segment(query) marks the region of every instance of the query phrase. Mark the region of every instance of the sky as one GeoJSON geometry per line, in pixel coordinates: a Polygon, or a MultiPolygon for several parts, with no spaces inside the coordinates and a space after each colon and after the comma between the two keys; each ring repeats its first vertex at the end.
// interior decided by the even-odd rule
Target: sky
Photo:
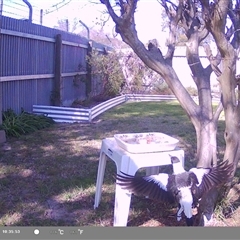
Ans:
{"type": "MultiPolygon", "coordinates": [[[[33,7],[33,23],[40,24],[40,9],[43,9],[43,25],[49,27],[53,27],[57,25],[58,20],[68,19],[70,24],[69,28],[70,32],[74,19],[78,21],[80,20],[86,24],[90,30],[91,35],[91,29],[96,30],[100,28],[101,19],[105,19],[108,15],[102,13],[107,10],[103,4],[97,4],[89,3],[92,1],[86,0],[28,0],[33,7]],[[52,7],[58,3],[58,7],[68,2],[70,2],[61,8],[52,7]],[[51,13],[47,13],[47,10],[51,11],[51,13]]],[[[162,18],[162,13],[163,9],[157,0],[138,0],[137,9],[135,15],[135,21],[139,39],[144,43],[146,43],[152,39],[157,39],[160,45],[160,47],[163,53],[166,51],[165,44],[167,33],[162,30],[162,23],[167,20],[162,18]]],[[[27,19],[29,11],[27,5],[21,0],[3,0],[3,15],[20,19],[27,19]]],[[[115,36],[114,27],[115,26],[111,18],[104,26],[104,32],[110,37],[115,36]]],[[[80,24],[78,24],[78,28],[76,33],[85,28],[80,24]]],[[[181,67],[178,72],[183,72],[181,67]]],[[[186,80],[186,84],[189,84],[189,80],[186,80]]],[[[100,0],[91,0],[97,2],[100,0]]],[[[116,36],[120,39],[120,36],[116,36]]],[[[183,76],[182,79],[186,79],[183,76]]]]}
{"type": "MultiPolygon", "coordinates": [[[[57,6],[60,6],[63,0],[28,0],[34,8],[33,9],[33,19],[35,23],[40,23],[40,9],[43,9],[43,14],[47,10],[55,10],[53,13],[44,14],[43,19],[43,25],[50,27],[56,26],[58,20],[63,19],[68,19],[70,24],[70,31],[71,29],[71,24],[74,20],[74,18],[78,19],[82,21],[91,29],[98,29],[102,18],[106,18],[108,16],[102,12],[107,9],[105,7],[103,4],[93,4],[86,0],[65,0],[65,2],[71,1],[60,9],[55,8],[51,7],[57,3],[61,3],[57,6]]],[[[150,39],[158,38],[160,45],[165,45],[165,37],[163,37],[166,33],[162,32],[161,24],[162,24],[161,14],[162,8],[160,4],[155,0],[139,0],[137,10],[135,14],[135,18],[136,26],[140,40],[142,40],[145,44],[150,39]]],[[[16,18],[28,18],[28,9],[26,5],[20,0],[3,0],[3,11],[14,14],[16,18]]],[[[104,27],[104,31],[110,36],[114,34],[114,24],[111,19],[110,19],[104,27]]],[[[98,0],[94,1],[98,3],[98,0]]]]}

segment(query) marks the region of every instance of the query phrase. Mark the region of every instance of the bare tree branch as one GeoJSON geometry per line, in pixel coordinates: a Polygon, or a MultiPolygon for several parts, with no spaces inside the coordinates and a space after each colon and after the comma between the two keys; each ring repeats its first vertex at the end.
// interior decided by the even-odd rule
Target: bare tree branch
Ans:
{"type": "Polygon", "coordinates": [[[121,20],[121,18],[117,16],[112,7],[109,1],[110,0],[100,0],[100,2],[106,5],[108,12],[112,18],[116,25],[118,25],[121,20]]]}
{"type": "Polygon", "coordinates": [[[218,78],[222,73],[221,71],[218,67],[219,63],[220,65],[221,60],[221,56],[219,52],[218,53],[215,57],[213,56],[212,51],[210,48],[209,44],[205,44],[204,47],[207,57],[210,63],[211,70],[214,71],[214,72],[218,78]]]}
{"type": "Polygon", "coordinates": [[[240,45],[240,1],[238,0],[237,0],[235,6],[235,8],[233,8],[233,4],[230,0],[229,7],[228,15],[232,22],[232,24],[231,28],[227,31],[229,36],[229,40],[232,35],[234,36],[231,42],[231,43],[234,48],[234,49],[238,49],[240,45]]]}
{"type": "Polygon", "coordinates": [[[204,27],[200,30],[198,31],[199,39],[199,43],[200,43],[209,35],[209,31],[208,30],[205,26],[204,24],[204,27]]]}
{"type": "Polygon", "coordinates": [[[213,121],[217,124],[217,122],[222,111],[223,111],[222,98],[222,94],[221,96],[221,100],[218,105],[213,117],[213,121]]]}
{"type": "Polygon", "coordinates": [[[169,19],[171,19],[173,11],[177,12],[178,6],[171,2],[172,1],[166,0],[158,0],[158,1],[162,6],[164,8],[167,15],[169,19]],[[168,2],[170,5],[169,7],[167,4],[168,2]]]}
{"type": "Polygon", "coordinates": [[[166,10],[165,6],[167,6],[166,2],[167,3],[168,3],[172,6],[175,11],[177,11],[177,7],[178,8],[176,4],[168,0],[157,0],[165,9],[166,10]]]}
{"type": "Polygon", "coordinates": [[[231,40],[230,39],[233,35],[235,31],[234,30],[234,26],[233,23],[229,29],[226,25],[227,32],[226,30],[226,36],[227,40],[231,40]]]}
{"type": "Polygon", "coordinates": [[[168,42],[167,47],[168,45],[168,50],[165,56],[165,58],[166,62],[170,65],[172,65],[172,61],[175,49],[176,41],[176,35],[178,27],[178,24],[182,17],[183,1],[183,0],[180,1],[178,6],[177,6],[173,3],[171,1],[165,0],[159,0],[158,2],[162,5],[166,12],[169,19],[169,35],[168,42]],[[170,4],[169,8],[167,4],[168,3],[170,4]]]}

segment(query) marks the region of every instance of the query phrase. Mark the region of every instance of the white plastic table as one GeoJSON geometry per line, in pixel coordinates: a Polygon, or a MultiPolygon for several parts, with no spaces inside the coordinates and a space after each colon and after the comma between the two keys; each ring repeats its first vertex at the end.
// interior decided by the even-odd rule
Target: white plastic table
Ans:
{"type": "MultiPolygon", "coordinates": [[[[94,206],[95,210],[99,205],[101,197],[102,187],[106,165],[107,156],[116,163],[117,173],[123,172],[134,176],[138,169],[142,168],[146,168],[146,175],[157,174],[159,173],[159,166],[167,165],[171,165],[171,162],[169,154],[177,156],[184,167],[184,151],[180,149],[176,149],[171,151],[158,152],[150,153],[130,153],[119,147],[114,138],[107,138],[102,140],[98,170],[96,185],[95,201],[94,206]]],[[[115,197],[114,216],[114,226],[127,226],[127,223],[130,205],[131,199],[131,193],[128,191],[123,189],[116,183],[115,197]]]]}

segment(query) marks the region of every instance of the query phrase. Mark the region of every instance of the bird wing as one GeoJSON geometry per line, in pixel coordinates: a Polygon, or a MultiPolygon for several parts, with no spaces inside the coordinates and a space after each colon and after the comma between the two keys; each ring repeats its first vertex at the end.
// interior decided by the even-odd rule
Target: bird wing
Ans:
{"type": "Polygon", "coordinates": [[[132,176],[125,173],[121,172],[121,175],[119,174],[116,175],[117,183],[124,189],[126,189],[137,195],[141,195],[146,196],[151,199],[156,200],[172,203],[176,202],[175,201],[175,198],[174,193],[167,191],[167,188],[168,178],[172,176],[165,173],[161,173],[157,175],[145,176],[144,177],[138,176],[132,176]]]}
{"type": "Polygon", "coordinates": [[[193,194],[195,198],[200,199],[204,193],[210,190],[211,188],[216,187],[226,182],[230,176],[230,175],[233,170],[233,163],[229,164],[228,160],[219,164],[218,166],[210,168],[205,169],[203,168],[194,168],[189,170],[193,176],[194,173],[198,180],[198,184],[196,181],[192,186],[191,189],[193,194]]]}

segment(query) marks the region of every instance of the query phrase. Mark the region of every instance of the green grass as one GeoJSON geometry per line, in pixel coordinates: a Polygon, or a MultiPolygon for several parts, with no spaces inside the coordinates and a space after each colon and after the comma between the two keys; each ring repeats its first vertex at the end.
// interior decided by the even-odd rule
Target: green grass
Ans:
{"type": "Polygon", "coordinates": [[[174,116],[178,115],[182,117],[185,117],[184,111],[179,105],[176,101],[171,101],[167,102],[129,102],[119,106],[118,107],[108,111],[108,112],[104,113],[103,118],[104,119],[106,119],[110,117],[110,116],[116,119],[122,119],[128,117],[149,117],[170,116],[174,116]]]}
{"type": "MultiPolygon", "coordinates": [[[[195,165],[196,141],[194,128],[182,109],[177,102],[171,102],[130,102],[116,107],[101,115],[90,124],[55,124],[47,129],[43,129],[17,138],[10,138],[5,146],[0,150],[0,225],[15,226],[112,226],[113,218],[115,183],[113,178],[116,168],[112,161],[107,162],[101,202],[98,209],[93,209],[99,154],[102,138],[111,137],[117,133],[142,132],[162,132],[179,139],[179,146],[185,150],[186,169],[195,165]]],[[[156,203],[149,200],[133,196],[129,219],[129,226],[158,226],[185,225],[184,221],[179,223],[170,215],[174,213],[174,207],[166,211],[167,207],[160,203],[156,203]]],[[[219,152],[224,150],[224,142],[220,141],[219,152]]],[[[223,130],[223,125],[221,121],[219,127],[223,130]]],[[[224,134],[219,133],[219,139],[224,134]]]]}

